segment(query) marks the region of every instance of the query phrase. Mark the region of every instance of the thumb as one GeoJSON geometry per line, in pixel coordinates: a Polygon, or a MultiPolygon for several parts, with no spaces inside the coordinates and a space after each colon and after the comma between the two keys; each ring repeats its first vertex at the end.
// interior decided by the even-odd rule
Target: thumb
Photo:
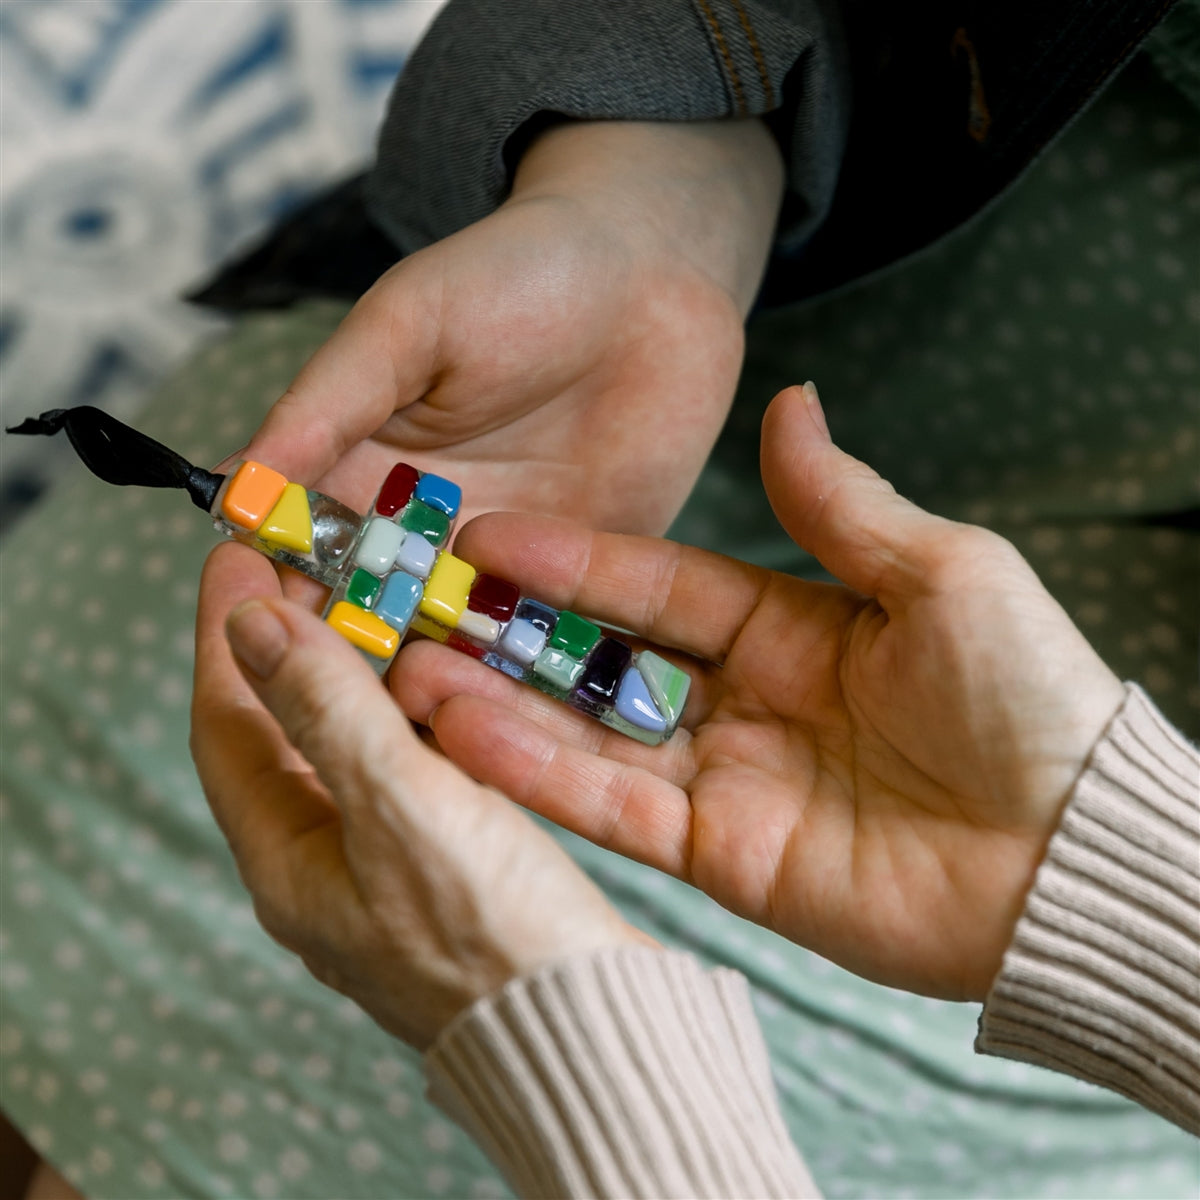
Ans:
{"type": "Polygon", "coordinates": [[[436,306],[421,299],[421,266],[410,259],[391,268],[354,306],[328,340],[314,354],[272,408],[246,448],[235,457],[268,462],[290,479],[311,483],[323,477],[347,451],[377,431],[394,412],[422,398],[431,383],[439,324],[436,306]]]}
{"type": "Polygon", "coordinates": [[[313,614],[284,599],[250,600],[232,610],[225,627],[232,651],[247,681],[331,793],[347,822],[384,794],[401,801],[408,792],[418,797],[435,784],[429,774],[441,765],[429,755],[374,673],[347,642],[313,614]]]}
{"type": "Polygon", "coordinates": [[[762,426],[761,461],[764,486],[777,518],[794,541],[818,560],[825,569],[848,586],[885,603],[888,599],[903,600],[927,589],[928,569],[945,556],[937,548],[950,532],[963,527],[928,513],[897,494],[873,469],[839,449],[831,439],[814,384],[782,390],[769,405],[762,426]]]}

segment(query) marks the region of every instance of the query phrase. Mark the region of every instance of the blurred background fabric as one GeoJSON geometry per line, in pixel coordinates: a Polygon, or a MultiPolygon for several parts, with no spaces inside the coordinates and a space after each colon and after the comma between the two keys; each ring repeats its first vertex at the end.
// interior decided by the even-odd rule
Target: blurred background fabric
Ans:
{"type": "MultiPolygon", "coordinates": [[[[6,427],[48,408],[93,402],[123,417],[135,412],[151,386],[224,323],[180,298],[223,261],[319,190],[368,162],[391,83],[442,0],[6,0],[0,7],[0,414],[6,427]]],[[[7,528],[51,479],[66,447],[39,439],[0,438],[0,530],[7,528]]]]}

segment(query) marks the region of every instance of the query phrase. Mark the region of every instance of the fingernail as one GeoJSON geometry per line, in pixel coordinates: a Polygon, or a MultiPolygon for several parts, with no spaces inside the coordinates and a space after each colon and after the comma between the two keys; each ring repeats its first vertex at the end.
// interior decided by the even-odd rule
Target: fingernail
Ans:
{"type": "Polygon", "coordinates": [[[235,656],[256,678],[266,681],[275,673],[287,650],[290,640],[289,630],[276,614],[261,601],[251,600],[242,603],[231,612],[226,623],[226,633],[235,656]]]}
{"type": "Polygon", "coordinates": [[[212,473],[216,474],[227,473],[238,462],[245,458],[245,451],[249,446],[244,446],[239,450],[224,458],[211,469],[212,473]]]}
{"type": "Polygon", "coordinates": [[[806,402],[808,412],[813,422],[826,438],[830,438],[830,433],[817,389],[815,384],[811,380],[804,383],[802,389],[806,402]]]}

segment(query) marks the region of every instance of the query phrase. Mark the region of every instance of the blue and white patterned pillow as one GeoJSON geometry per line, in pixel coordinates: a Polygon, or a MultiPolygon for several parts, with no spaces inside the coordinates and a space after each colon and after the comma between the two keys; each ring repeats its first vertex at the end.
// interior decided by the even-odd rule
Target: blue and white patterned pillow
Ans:
{"type": "MultiPolygon", "coordinates": [[[[46,408],[89,402],[122,414],[135,407],[147,388],[218,324],[177,299],[218,263],[318,188],[367,161],[391,82],[442,0],[7,0],[0,8],[0,263],[0,416],[5,426],[46,408]]],[[[36,473],[45,444],[5,438],[0,464],[11,492],[14,476],[36,473]]]]}

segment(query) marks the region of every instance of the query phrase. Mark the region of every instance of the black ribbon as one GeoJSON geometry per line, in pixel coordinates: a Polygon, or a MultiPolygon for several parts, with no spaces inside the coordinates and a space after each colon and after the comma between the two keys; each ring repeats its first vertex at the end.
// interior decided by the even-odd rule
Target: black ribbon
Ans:
{"type": "Polygon", "coordinates": [[[16,434],[52,436],[63,429],[83,463],[99,478],[111,484],[184,489],[196,506],[208,512],[225,477],[194,465],[167,447],[93,406],[84,405],[66,409],[52,409],[6,430],[16,434]]]}

